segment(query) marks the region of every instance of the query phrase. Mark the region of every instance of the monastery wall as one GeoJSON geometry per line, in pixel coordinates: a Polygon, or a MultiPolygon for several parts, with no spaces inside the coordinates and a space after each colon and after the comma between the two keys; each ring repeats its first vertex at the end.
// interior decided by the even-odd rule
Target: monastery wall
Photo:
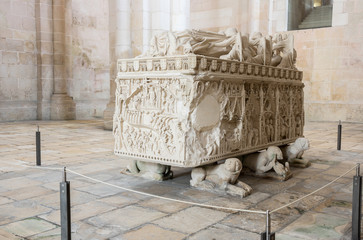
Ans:
{"type": "MultiPolygon", "coordinates": [[[[303,81],[305,85],[304,91],[305,95],[305,116],[307,120],[318,121],[363,121],[363,17],[363,6],[360,0],[334,0],[332,27],[293,31],[295,39],[295,48],[297,52],[297,67],[304,72],[303,81]]],[[[288,24],[287,1],[283,0],[234,1],[214,0],[191,0],[191,27],[206,30],[218,31],[230,27],[235,27],[243,33],[258,31],[270,34],[278,32],[285,32],[288,24]]]]}

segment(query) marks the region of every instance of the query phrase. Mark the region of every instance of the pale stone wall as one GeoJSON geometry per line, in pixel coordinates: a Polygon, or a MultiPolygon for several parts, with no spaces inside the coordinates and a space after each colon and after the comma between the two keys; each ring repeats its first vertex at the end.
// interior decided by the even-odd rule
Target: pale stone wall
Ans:
{"type": "Polygon", "coordinates": [[[110,88],[109,82],[110,78],[109,69],[110,62],[109,53],[109,0],[90,0],[86,2],[81,0],[0,0],[0,121],[47,119],[85,119],[95,117],[102,117],[105,107],[109,100],[110,88]]]}
{"type": "Polygon", "coordinates": [[[338,120],[363,122],[363,3],[359,0],[335,0],[333,7],[333,27],[310,30],[298,31],[294,31],[295,39],[295,47],[298,53],[297,67],[304,72],[305,94],[305,109],[307,119],[320,121],[323,120],[338,121],[338,120]]]}
{"type": "Polygon", "coordinates": [[[35,20],[35,0],[1,0],[0,3],[0,121],[5,120],[36,119],[37,113],[37,66],[35,20]]]}
{"type": "MultiPolygon", "coordinates": [[[[305,95],[305,115],[307,120],[328,121],[363,121],[363,5],[361,0],[335,0],[333,7],[333,27],[307,30],[293,31],[295,38],[295,47],[298,53],[297,62],[298,69],[304,71],[305,95]]],[[[258,31],[265,33],[267,28],[269,34],[286,31],[288,20],[288,0],[251,0],[235,1],[213,0],[191,0],[191,28],[197,28],[216,31],[231,27],[235,27],[243,33],[258,31]]]]}
{"type": "Polygon", "coordinates": [[[70,61],[66,68],[69,95],[73,97],[76,104],[76,119],[84,119],[92,117],[102,117],[109,99],[110,86],[109,82],[110,76],[109,41],[109,9],[108,0],[72,0],[71,10],[71,18],[66,19],[66,24],[71,25],[71,29],[68,37],[71,45],[69,51],[70,61]],[[68,21],[72,21],[70,24],[68,21]]]}

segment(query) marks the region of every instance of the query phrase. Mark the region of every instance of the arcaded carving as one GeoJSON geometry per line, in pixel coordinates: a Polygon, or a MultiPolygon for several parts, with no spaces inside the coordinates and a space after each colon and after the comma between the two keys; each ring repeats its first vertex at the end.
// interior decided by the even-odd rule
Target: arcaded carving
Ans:
{"type": "Polygon", "coordinates": [[[199,30],[186,30],[179,32],[164,31],[153,36],[150,42],[150,48],[142,57],[171,56],[189,54],[195,54],[224,59],[266,65],[270,65],[285,68],[295,69],[296,52],[294,49],[294,40],[292,34],[275,34],[274,37],[268,36],[264,36],[259,32],[248,35],[243,35],[234,28],[228,28],[227,30],[217,33],[199,30]]]}
{"type": "Polygon", "coordinates": [[[200,189],[224,192],[230,195],[244,197],[250,194],[252,190],[250,186],[238,180],[238,177],[242,169],[242,164],[240,160],[236,158],[229,158],[222,164],[215,164],[207,166],[195,168],[192,171],[191,175],[192,179],[190,181],[191,186],[196,187],[200,189]]]}
{"type": "Polygon", "coordinates": [[[273,169],[277,175],[281,176],[281,180],[285,180],[291,176],[290,168],[288,163],[285,164],[285,166],[277,161],[283,159],[283,155],[279,147],[274,146],[270,146],[264,151],[243,156],[243,165],[251,170],[257,174],[263,174],[273,169]]]}
{"type": "Polygon", "coordinates": [[[160,181],[172,178],[173,174],[174,173],[170,170],[170,166],[154,163],[139,161],[133,161],[127,166],[128,167],[121,172],[123,173],[142,177],[147,179],[160,181]]]}
{"type": "Polygon", "coordinates": [[[115,153],[125,159],[150,162],[182,167],[195,167],[265,149],[270,146],[278,146],[291,143],[303,135],[304,117],[302,72],[295,69],[279,68],[268,65],[272,60],[272,39],[258,33],[244,36],[233,29],[229,29],[222,33],[217,33],[189,30],[182,34],[176,33],[164,33],[164,40],[154,37],[154,44],[148,54],[155,57],[141,57],[133,59],[118,59],[116,84],[114,124],[113,131],[115,138],[115,153]],[[195,50],[199,54],[208,49],[214,57],[207,55],[195,55],[195,50]],[[184,47],[189,44],[191,50],[184,53],[184,47]],[[238,61],[237,56],[241,56],[242,61],[238,61]],[[224,53],[217,49],[225,48],[224,53]],[[240,48],[244,50],[237,54],[240,48]],[[169,42],[172,37],[174,42],[169,42]]]}
{"type": "Polygon", "coordinates": [[[308,150],[310,146],[309,141],[307,138],[299,137],[301,138],[296,139],[296,141],[290,145],[283,147],[282,150],[285,161],[286,159],[290,164],[291,166],[300,167],[304,168],[310,166],[310,162],[307,160],[302,158],[303,153],[307,150],[308,150]]]}

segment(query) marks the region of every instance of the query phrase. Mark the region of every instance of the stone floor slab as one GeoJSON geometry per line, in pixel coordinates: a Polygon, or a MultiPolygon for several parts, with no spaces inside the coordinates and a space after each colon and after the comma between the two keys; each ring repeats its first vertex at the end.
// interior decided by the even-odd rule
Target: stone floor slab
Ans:
{"type": "Polygon", "coordinates": [[[186,209],[179,212],[163,218],[153,222],[162,227],[184,233],[193,233],[218,222],[225,218],[229,214],[219,211],[217,211],[205,208],[197,207],[193,207],[186,209]]]}
{"type": "Polygon", "coordinates": [[[157,226],[151,224],[147,224],[139,229],[129,232],[119,237],[115,237],[111,239],[114,240],[118,239],[129,240],[138,240],[142,239],[155,240],[180,240],[184,239],[186,235],[178,232],[166,230],[157,226]]]}
{"type": "Polygon", "coordinates": [[[17,221],[23,219],[37,216],[51,211],[51,208],[46,207],[42,206],[38,203],[36,201],[30,200],[21,200],[23,201],[18,201],[2,205],[0,205],[0,225],[1,225],[17,221]]]}
{"type": "Polygon", "coordinates": [[[18,236],[23,237],[27,237],[38,234],[43,232],[48,231],[57,227],[56,225],[50,223],[40,219],[36,218],[29,218],[31,219],[27,219],[20,221],[11,223],[7,225],[3,226],[0,227],[0,228],[18,236]]]}
{"type": "Polygon", "coordinates": [[[158,211],[140,207],[132,206],[128,206],[123,208],[112,211],[107,213],[101,214],[97,216],[91,217],[87,222],[95,226],[101,227],[110,226],[116,226],[123,230],[128,230],[159,218],[160,218],[166,215],[163,213],[158,211]]]}
{"type": "Polygon", "coordinates": [[[336,216],[318,213],[310,212],[305,214],[298,219],[280,232],[283,234],[286,234],[292,237],[307,239],[325,239],[327,240],[340,239],[343,233],[343,230],[348,221],[348,219],[336,216]]]}
{"type": "Polygon", "coordinates": [[[225,239],[232,240],[260,240],[260,237],[261,238],[259,234],[243,230],[236,228],[234,228],[220,224],[217,224],[212,226],[198,232],[190,237],[188,237],[188,240],[199,240],[204,239],[223,240],[227,240],[225,239]]]}

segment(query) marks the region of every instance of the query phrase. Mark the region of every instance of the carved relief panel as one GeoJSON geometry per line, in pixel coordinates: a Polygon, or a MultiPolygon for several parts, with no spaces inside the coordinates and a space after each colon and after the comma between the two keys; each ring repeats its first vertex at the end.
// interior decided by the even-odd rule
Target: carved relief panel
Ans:
{"type": "Polygon", "coordinates": [[[238,64],[232,61],[196,56],[197,57],[166,57],[159,61],[139,58],[136,63],[120,63],[121,69],[116,80],[116,106],[114,118],[115,153],[125,158],[185,167],[193,167],[260,150],[272,145],[282,145],[292,142],[303,133],[303,85],[301,81],[302,73],[295,70],[282,70],[272,67],[262,67],[251,64],[238,64]]]}

